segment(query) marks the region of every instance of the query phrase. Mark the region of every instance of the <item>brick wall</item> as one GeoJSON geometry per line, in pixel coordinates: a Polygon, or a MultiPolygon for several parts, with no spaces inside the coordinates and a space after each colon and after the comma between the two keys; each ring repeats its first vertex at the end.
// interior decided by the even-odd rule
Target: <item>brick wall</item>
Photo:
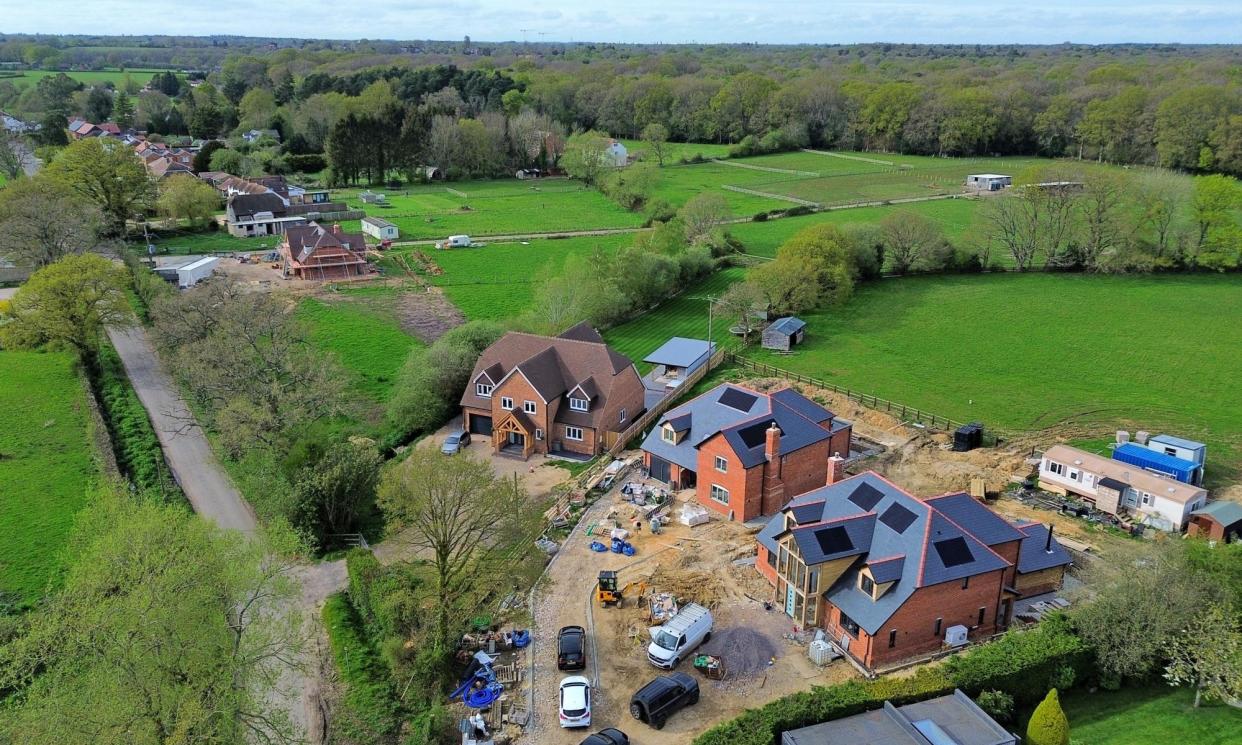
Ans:
{"type": "Polygon", "coordinates": [[[843,458],[849,457],[852,434],[852,427],[848,427],[832,435],[828,442],[827,455],[830,456],[836,454],[843,458]]]}
{"type": "Polygon", "coordinates": [[[759,514],[765,463],[745,470],[722,434],[717,434],[699,446],[696,495],[701,504],[725,516],[732,510],[735,520],[746,520],[759,514]],[[725,505],[711,498],[711,484],[717,484],[729,492],[729,504],[725,505]],[[724,474],[715,469],[715,458],[718,454],[727,460],[727,469],[724,474]]]}
{"type": "Polygon", "coordinates": [[[766,547],[758,545],[756,561],[756,569],[768,582],[775,586],[777,579],[777,574],[776,567],[769,562],[770,553],[766,547]]]}

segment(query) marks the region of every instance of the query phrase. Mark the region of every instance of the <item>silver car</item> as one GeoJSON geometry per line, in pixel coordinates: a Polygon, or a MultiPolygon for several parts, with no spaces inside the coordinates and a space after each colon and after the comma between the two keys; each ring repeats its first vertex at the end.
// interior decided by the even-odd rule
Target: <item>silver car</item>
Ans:
{"type": "Polygon", "coordinates": [[[446,455],[454,455],[470,444],[470,433],[463,431],[458,431],[447,436],[441,448],[441,452],[446,455]]]}

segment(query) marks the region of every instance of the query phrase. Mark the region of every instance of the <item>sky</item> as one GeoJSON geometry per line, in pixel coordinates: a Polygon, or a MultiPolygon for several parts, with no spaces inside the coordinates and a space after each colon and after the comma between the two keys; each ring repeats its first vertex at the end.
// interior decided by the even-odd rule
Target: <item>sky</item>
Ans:
{"type": "Polygon", "coordinates": [[[842,2],[803,0],[628,0],[623,3],[592,3],[581,0],[351,0],[301,0],[270,2],[247,0],[164,0],[155,13],[147,0],[0,0],[0,33],[236,35],[342,39],[459,39],[468,35],[475,41],[523,41],[836,43],[885,42],[944,43],[1101,43],[1133,42],[1242,43],[1242,0],[1188,0],[1184,2],[1133,0],[857,0],[842,2]]]}

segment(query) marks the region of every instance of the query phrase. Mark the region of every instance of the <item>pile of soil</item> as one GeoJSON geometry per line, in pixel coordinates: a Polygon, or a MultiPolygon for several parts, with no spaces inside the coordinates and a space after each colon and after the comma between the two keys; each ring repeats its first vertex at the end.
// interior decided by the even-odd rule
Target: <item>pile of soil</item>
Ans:
{"type": "Polygon", "coordinates": [[[736,626],[715,630],[711,639],[697,650],[704,654],[721,656],[725,660],[726,674],[728,678],[751,676],[767,668],[771,659],[777,656],[778,648],[770,637],[748,626],[736,626]]]}

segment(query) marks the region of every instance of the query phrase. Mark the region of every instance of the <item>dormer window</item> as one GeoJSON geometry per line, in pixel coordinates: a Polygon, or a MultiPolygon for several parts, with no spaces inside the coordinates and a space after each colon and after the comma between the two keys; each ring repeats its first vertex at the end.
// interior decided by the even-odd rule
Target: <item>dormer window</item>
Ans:
{"type": "Polygon", "coordinates": [[[671,426],[666,426],[662,428],[662,441],[669,443],[676,444],[676,434],[671,426]]]}
{"type": "Polygon", "coordinates": [[[869,596],[874,597],[875,591],[875,584],[872,578],[860,573],[859,578],[859,589],[869,596]]]}
{"type": "Polygon", "coordinates": [[[589,402],[585,399],[575,398],[569,398],[570,410],[584,412],[588,411],[589,402]]]}
{"type": "Polygon", "coordinates": [[[493,390],[493,386],[485,383],[476,383],[476,394],[482,397],[490,397],[493,390]]]}

